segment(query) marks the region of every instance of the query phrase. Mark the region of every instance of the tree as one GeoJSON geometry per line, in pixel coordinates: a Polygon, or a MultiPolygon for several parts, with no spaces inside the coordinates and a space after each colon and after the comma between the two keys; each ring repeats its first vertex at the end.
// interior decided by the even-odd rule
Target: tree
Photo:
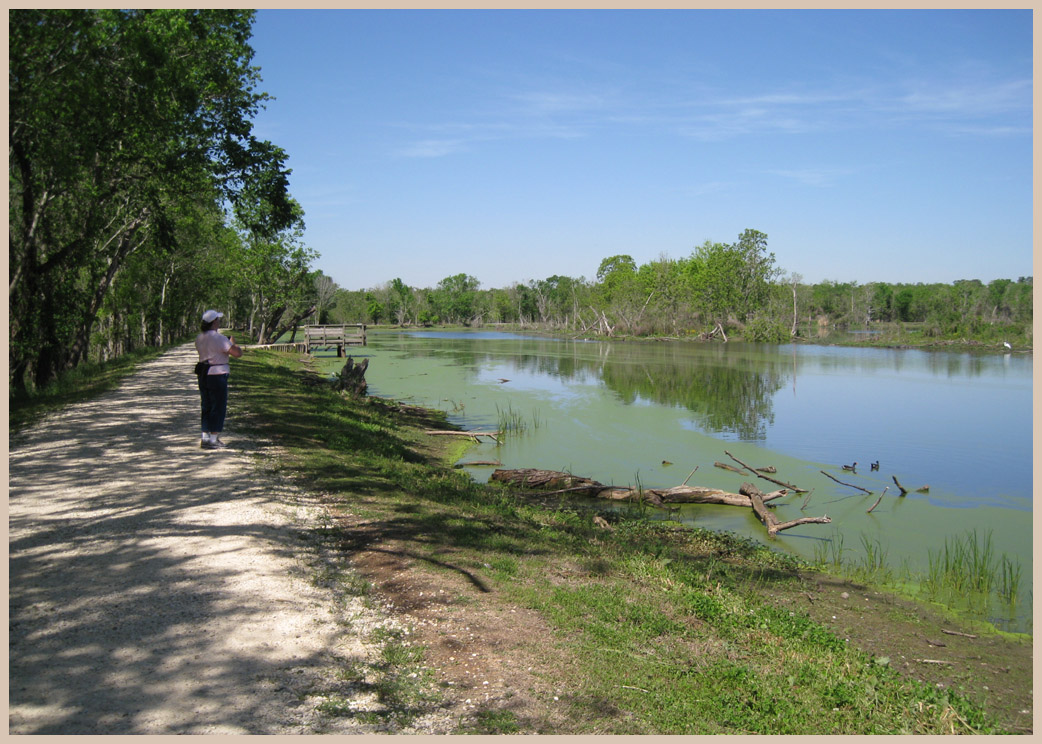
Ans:
{"type": "Polygon", "coordinates": [[[652,298],[649,305],[650,325],[664,332],[678,333],[680,323],[688,320],[689,312],[685,312],[689,307],[686,301],[689,295],[687,283],[684,277],[684,261],[673,260],[664,255],[657,260],[641,266],[638,271],[638,281],[642,288],[642,295],[652,298]]]}
{"type": "Polygon", "coordinates": [[[279,223],[271,215],[272,211],[282,208],[268,201],[266,192],[251,192],[240,197],[238,226],[241,238],[235,281],[242,295],[249,298],[249,325],[260,343],[270,343],[288,330],[296,328],[302,320],[313,315],[319,305],[311,264],[317,254],[301,242],[304,228],[302,209],[291,199],[292,221],[277,232],[273,226],[279,223]]]}
{"type": "Polygon", "coordinates": [[[395,322],[400,326],[405,325],[414,314],[417,302],[413,290],[399,278],[395,278],[390,285],[390,293],[391,311],[395,318],[395,322]]]}
{"type": "Polygon", "coordinates": [[[730,245],[707,241],[695,251],[687,265],[688,281],[700,307],[704,311],[711,323],[725,323],[732,319],[743,323],[755,313],[765,308],[770,296],[770,287],[777,274],[774,264],[774,255],[766,251],[767,235],[758,231],[747,229],[740,236],[738,242],[730,245]]]}
{"type": "Polygon", "coordinates": [[[366,313],[371,323],[375,324],[379,323],[380,319],[386,314],[386,309],[383,303],[371,293],[366,293],[366,313]]]}
{"type": "Polygon", "coordinates": [[[461,273],[446,278],[440,281],[431,298],[434,311],[444,322],[469,324],[474,314],[476,293],[480,285],[479,281],[474,277],[461,273]]]}
{"type": "Polygon", "coordinates": [[[315,317],[318,324],[330,324],[330,314],[335,306],[336,294],[338,288],[334,280],[319,270],[313,273],[313,279],[316,302],[315,317]]]}
{"type": "Polygon", "coordinates": [[[871,320],[884,322],[888,322],[894,320],[894,291],[892,286],[884,283],[873,283],[873,295],[871,303],[871,320]]]}
{"type": "Polygon", "coordinates": [[[289,209],[285,155],[280,149],[253,136],[250,122],[264,96],[253,91],[258,78],[248,41],[253,11],[225,10],[32,10],[9,12],[9,242],[10,362],[12,386],[23,391],[30,381],[39,386],[86,358],[93,328],[118,277],[132,256],[146,250],[171,258],[182,249],[177,241],[183,201],[205,198],[237,208],[245,190],[263,191],[272,208],[264,215],[270,223],[259,227],[276,231],[285,227],[289,209]]]}
{"type": "Polygon", "coordinates": [[[633,258],[625,253],[606,258],[600,264],[597,274],[598,284],[591,296],[592,302],[590,308],[595,314],[594,322],[603,334],[613,335],[620,324],[626,331],[633,332],[650,298],[650,294],[644,290],[638,277],[637,266],[633,258]]]}
{"type": "Polygon", "coordinates": [[[596,274],[596,279],[604,285],[610,286],[624,282],[636,273],[637,265],[631,256],[624,254],[620,254],[603,259],[596,274]]]}
{"type": "Polygon", "coordinates": [[[340,323],[363,323],[367,321],[365,293],[360,291],[353,291],[338,289],[336,292],[334,305],[330,315],[331,322],[340,323]]]}

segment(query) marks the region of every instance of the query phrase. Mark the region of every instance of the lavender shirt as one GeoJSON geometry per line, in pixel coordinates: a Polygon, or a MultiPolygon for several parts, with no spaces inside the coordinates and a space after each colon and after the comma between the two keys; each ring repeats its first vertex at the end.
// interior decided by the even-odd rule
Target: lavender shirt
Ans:
{"type": "Polygon", "coordinates": [[[196,337],[195,344],[201,361],[208,360],[211,364],[208,375],[230,374],[229,357],[229,351],[233,345],[230,339],[214,330],[201,333],[196,337]]]}

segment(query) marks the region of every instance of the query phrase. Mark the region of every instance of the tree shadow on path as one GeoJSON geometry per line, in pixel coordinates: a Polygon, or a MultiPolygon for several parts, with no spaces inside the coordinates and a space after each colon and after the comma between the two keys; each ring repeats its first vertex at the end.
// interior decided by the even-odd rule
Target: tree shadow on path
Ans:
{"type": "MultiPolygon", "coordinates": [[[[225,439],[239,450],[205,451],[198,447],[199,402],[191,368],[195,349],[184,345],[147,364],[115,391],[48,416],[11,442],[9,457],[9,637],[9,733],[33,734],[114,733],[304,733],[310,716],[302,697],[331,663],[360,654],[331,615],[328,596],[306,582],[294,560],[293,520],[277,513],[277,497],[248,469],[243,452],[257,446],[234,435],[225,439]]],[[[228,421],[235,427],[234,373],[228,421]]]]}

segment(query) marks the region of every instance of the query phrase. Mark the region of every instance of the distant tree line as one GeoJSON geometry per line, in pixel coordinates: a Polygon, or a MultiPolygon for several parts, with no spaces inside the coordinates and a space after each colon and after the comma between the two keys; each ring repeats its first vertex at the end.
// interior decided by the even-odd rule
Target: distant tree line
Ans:
{"type": "Polygon", "coordinates": [[[798,275],[783,275],[767,247],[767,234],[749,229],[732,244],[705,242],[685,258],[661,257],[639,266],[629,254],[604,258],[593,280],[556,275],[496,289],[481,289],[478,280],[463,273],[444,278],[433,288],[412,288],[397,278],[384,285],[361,291],[335,289],[320,308],[325,322],[385,323],[403,326],[507,324],[580,334],[614,336],[708,336],[715,327],[753,341],[784,342],[795,336],[814,336],[835,330],[907,325],[926,338],[1031,339],[1033,278],[999,279],[986,284],[978,280],[926,284],[834,282],[805,284],[798,275]]]}
{"type": "Polygon", "coordinates": [[[312,252],[302,245],[303,211],[289,195],[285,152],[253,135],[251,120],[266,96],[254,90],[259,78],[249,43],[253,11],[223,10],[30,10],[9,11],[9,365],[11,394],[24,394],[83,362],[104,360],[143,346],[163,345],[197,331],[203,308],[220,307],[235,324],[252,328],[260,337],[273,336],[310,314],[318,303],[312,252]]]}

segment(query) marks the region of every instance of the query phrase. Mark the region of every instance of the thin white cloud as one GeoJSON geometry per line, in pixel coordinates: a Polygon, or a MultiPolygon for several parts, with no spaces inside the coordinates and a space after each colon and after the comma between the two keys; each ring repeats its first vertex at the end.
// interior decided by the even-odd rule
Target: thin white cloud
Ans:
{"type": "MultiPolygon", "coordinates": [[[[621,89],[604,86],[590,90],[588,85],[561,83],[501,91],[484,99],[481,109],[459,113],[458,123],[413,126],[429,135],[398,150],[400,157],[437,158],[472,149],[477,143],[504,140],[587,137],[606,127],[629,127],[665,131],[708,142],[763,135],[802,135],[826,132],[925,126],[961,136],[1011,136],[1029,127],[1032,102],[1030,80],[996,80],[976,71],[948,81],[910,80],[872,81],[847,80],[816,89],[777,89],[747,94],[724,94],[703,88],[694,95],[673,95],[674,89],[626,96],[621,89]]],[[[804,182],[822,184],[824,176],[803,175],[804,182]]]]}
{"type": "Polygon", "coordinates": [[[781,169],[764,171],[768,174],[776,176],[808,186],[819,188],[825,188],[833,186],[839,178],[851,174],[850,170],[823,168],[805,168],[803,169],[781,169]]]}
{"type": "Polygon", "coordinates": [[[1021,127],[996,125],[998,126],[956,126],[948,128],[950,133],[958,135],[964,135],[976,137],[1000,137],[1031,136],[1033,132],[1032,128],[1028,126],[1021,127]]]}
{"type": "Polygon", "coordinates": [[[693,186],[687,192],[690,197],[699,197],[731,191],[735,185],[733,182],[723,181],[708,181],[693,186]]]}
{"type": "Polygon", "coordinates": [[[468,149],[466,141],[459,139],[428,139],[412,143],[396,152],[397,157],[410,158],[439,158],[468,149]]]}
{"type": "Polygon", "coordinates": [[[802,134],[822,131],[922,125],[962,134],[1009,135],[1029,129],[1032,106],[1032,84],[1030,80],[995,80],[977,75],[972,78],[942,81],[899,81],[886,86],[881,83],[853,85],[841,91],[766,91],[760,94],[715,97],[711,94],[681,104],[680,108],[692,113],[671,116],[672,124],[679,134],[705,140],[720,140],[743,136],[776,133],[802,134]]]}
{"type": "Polygon", "coordinates": [[[978,118],[1020,111],[1030,111],[1032,104],[1032,82],[1028,80],[999,83],[982,82],[942,85],[923,83],[912,84],[915,90],[897,98],[896,104],[908,111],[978,118]]]}
{"type": "Polygon", "coordinates": [[[521,104],[521,109],[520,113],[539,116],[559,114],[583,113],[594,111],[603,111],[611,106],[608,100],[604,95],[597,94],[541,91],[528,91],[512,95],[513,99],[521,104]]]}
{"type": "Polygon", "coordinates": [[[759,107],[692,116],[675,124],[676,131],[682,135],[708,141],[717,141],[746,135],[773,133],[801,134],[820,130],[824,127],[820,117],[806,116],[759,107]]]}
{"type": "Polygon", "coordinates": [[[465,151],[482,142],[528,139],[573,139],[586,136],[600,119],[594,112],[603,110],[606,105],[603,97],[593,94],[571,94],[566,92],[528,91],[502,97],[498,108],[471,113],[468,118],[454,122],[426,123],[419,125],[398,125],[402,128],[451,136],[427,137],[408,144],[397,151],[396,156],[411,158],[438,158],[465,151]]]}

